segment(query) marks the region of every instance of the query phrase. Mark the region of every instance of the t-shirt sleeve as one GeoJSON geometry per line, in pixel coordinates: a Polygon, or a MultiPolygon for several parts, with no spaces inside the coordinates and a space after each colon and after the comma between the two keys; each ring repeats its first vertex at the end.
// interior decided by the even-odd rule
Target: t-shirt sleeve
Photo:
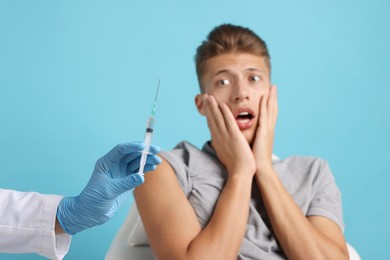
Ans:
{"type": "Polygon", "coordinates": [[[188,153],[181,149],[177,149],[168,152],[164,151],[163,151],[159,154],[170,164],[174,171],[177,179],[182,190],[183,190],[187,197],[188,197],[191,191],[191,182],[189,177],[187,173],[188,171],[188,166],[185,161],[188,161],[188,153]]]}
{"type": "Polygon", "coordinates": [[[328,218],[337,223],[344,232],[344,226],[342,212],[341,194],[339,189],[337,186],[334,178],[327,162],[322,160],[319,170],[318,174],[314,180],[313,187],[313,196],[306,215],[309,216],[323,216],[328,218]]]}

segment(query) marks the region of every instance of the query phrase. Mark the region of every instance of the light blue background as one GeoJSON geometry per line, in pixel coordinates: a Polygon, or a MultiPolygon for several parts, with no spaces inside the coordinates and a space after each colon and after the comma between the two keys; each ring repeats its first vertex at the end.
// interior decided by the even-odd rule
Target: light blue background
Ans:
{"type": "MultiPolygon", "coordinates": [[[[390,1],[265,1],[206,1],[39,1],[0,0],[0,187],[11,189],[68,195],[78,195],[88,180],[96,160],[118,143],[134,140],[142,140],[147,117],[152,104],[158,78],[162,79],[158,105],[156,130],[153,143],[170,150],[179,140],[188,139],[199,147],[210,137],[204,118],[197,114],[193,100],[198,91],[193,60],[195,49],[214,26],[228,22],[250,27],[268,42],[272,59],[273,81],[279,88],[280,111],[276,133],[275,152],[282,157],[293,155],[317,155],[328,160],[342,192],[346,238],[358,251],[364,259],[388,259],[390,240],[390,174],[389,170],[390,94],[390,1]]],[[[103,259],[111,241],[124,220],[132,201],[130,198],[119,213],[105,225],[91,229],[74,236],[70,251],[65,259],[103,259]]],[[[38,256],[0,254],[0,259],[42,259],[38,256]]]]}

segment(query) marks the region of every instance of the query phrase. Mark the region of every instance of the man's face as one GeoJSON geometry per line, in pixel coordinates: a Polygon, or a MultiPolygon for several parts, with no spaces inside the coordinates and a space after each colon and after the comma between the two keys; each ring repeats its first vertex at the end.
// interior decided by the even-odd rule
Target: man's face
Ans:
{"type": "MultiPolygon", "coordinates": [[[[263,58],[252,54],[240,53],[229,53],[216,56],[207,61],[204,70],[205,71],[201,80],[206,93],[215,97],[218,103],[225,102],[230,109],[240,130],[241,130],[249,144],[253,142],[260,112],[259,108],[260,98],[269,92],[270,84],[269,70],[263,58]]],[[[197,101],[198,109],[204,115],[201,103],[197,101]]]]}

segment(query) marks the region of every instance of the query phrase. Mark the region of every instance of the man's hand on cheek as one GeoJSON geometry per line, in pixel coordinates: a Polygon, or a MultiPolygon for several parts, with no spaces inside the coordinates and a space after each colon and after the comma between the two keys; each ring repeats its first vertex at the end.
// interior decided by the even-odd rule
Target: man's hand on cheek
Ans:
{"type": "Polygon", "coordinates": [[[208,125],[211,133],[212,145],[216,152],[219,159],[228,170],[229,176],[237,172],[243,172],[254,175],[256,168],[256,166],[253,154],[247,141],[242,133],[239,129],[233,115],[227,105],[222,102],[219,106],[214,96],[205,94],[203,102],[208,125]]]}
{"type": "Polygon", "coordinates": [[[277,90],[276,86],[271,86],[268,93],[260,98],[259,111],[258,125],[255,138],[252,149],[256,162],[256,172],[261,174],[266,171],[272,167],[272,156],[274,137],[274,131],[275,129],[278,111],[277,96],[277,90]]]}

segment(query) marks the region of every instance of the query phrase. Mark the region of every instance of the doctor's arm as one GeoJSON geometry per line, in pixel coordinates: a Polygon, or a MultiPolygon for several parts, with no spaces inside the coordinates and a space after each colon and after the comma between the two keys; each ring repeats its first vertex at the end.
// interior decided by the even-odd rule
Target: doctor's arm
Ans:
{"type": "Polygon", "coordinates": [[[71,236],[67,234],[57,235],[54,232],[55,218],[58,204],[63,196],[41,194],[34,192],[21,192],[12,190],[0,189],[0,252],[9,253],[35,253],[51,259],[62,259],[67,252],[71,241],[71,236]]]}
{"type": "MultiPolygon", "coordinates": [[[[90,227],[102,224],[112,217],[117,211],[125,199],[129,196],[132,189],[143,183],[143,177],[135,174],[138,170],[143,143],[127,143],[118,145],[96,162],[94,170],[89,182],[81,193],[75,197],[64,197],[56,195],[49,195],[32,192],[22,192],[0,189],[0,252],[13,253],[36,253],[52,259],[62,259],[69,249],[70,239],[69,234],[74,234],[90,227]]],[[[155,165],[161,163],[161,159],[156,154],[160,149],[155,146],[151,146],[145,167],[145,172],[155,169],[155,165]]]]}
{"type": "MultiPolygon", "coordinates": [[[[57,221],[61,225],[56,227],[56,231],[61,232],[61,229],[67,233],[73,235],[87,228],[103,224],[111,218],[118,210],[122,204],[130,195],[132,189],[142,184],[144,180],[143,176],[136,174],[139,169],[142,150],[146,147],[144,143],[133,142],[118,145],[96,162],[92,175],[88,183],[81,193],[75,197],[66,197],[61,200],[58,206],[57,215],[57,221]]],[[[161,163],[161,159],[155,154],[159,152],[159,147],[151,145],[146,161],[144,172],[150,171],[155,169],[157,164],[161,163]]]]}

